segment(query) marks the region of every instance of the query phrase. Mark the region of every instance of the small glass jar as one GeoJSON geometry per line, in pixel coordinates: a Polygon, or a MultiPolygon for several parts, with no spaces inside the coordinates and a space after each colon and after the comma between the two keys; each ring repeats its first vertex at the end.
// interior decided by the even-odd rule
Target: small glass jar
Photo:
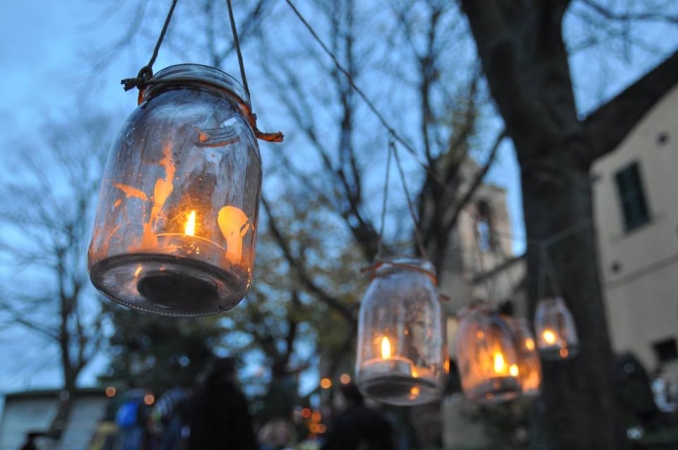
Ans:
{"type": "Polygon", "coordinates": [[[469,306],[460,312],[460,323],[456,340],[457,350],[457,363],[461,379],[462,389],[469,400],[491,403],[514,399],[521,393],[519,361],[511,330],[493,307],[485,303],[479,303],[469,306]]]}
{"type": "Polygon", "coordinates": [[[90,276],[94,286],[111,299],[128,307],[164,315],[197,316],[219,313],[234,307],[245,295],[251,285],[262,180],[261,160],[257,141],[249,121],[249,98],[235,79],[215,68],[193,64],[183,64],[166,68],[155,75],[140,99],[140,104],[127,120],[112,147],[104,175],[88,258],[90,276]]]}
{"type": "Polygon", "coordinates": [[[518,365],[521,388],[522,395],[526,397],[536,397],[540,394],[541,376],[541,364],[535,341],[526,320],[521,318],[503,317],[511,331],[514,339],[514,343],[518,357],[518,365]]]}
{"type": "Polygon", "coordinates": [[[544,299],[539,302],[536,310],[534,324],[537,337],[537,345],[541,356],[545,359],[553,360],[568,359],[574,357],[578,352],[579,346],[579,342],[573,317],[562,298],[558,298],[544,299]]]}
{"type": "Polygon", "coordinates": [[[386,260],[376,269],[371,283],[362,301],[359,319],[358,342],[356,365],[356,382],[365,395],[379,402],[395,405],[413,405],[427,403],[439,398],[444,387],[446,354],[443,321],[436,286],[435,270],[429,261],[412,257],[395,257],[386,260]]]}

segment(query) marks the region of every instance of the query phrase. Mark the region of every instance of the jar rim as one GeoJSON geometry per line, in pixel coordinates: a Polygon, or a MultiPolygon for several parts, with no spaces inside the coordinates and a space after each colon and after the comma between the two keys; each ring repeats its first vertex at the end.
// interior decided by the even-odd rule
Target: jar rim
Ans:
{"type": "Polygon", "coordinates": [[[482,312],[491,314],[501,318],[498,311],[496,307],[488,302],[484,301],[475,301],[461,309],[461,310],[457,312],[457,318],[460,319],[471,314],[475,312],[482,312]]]}
{"type": "Polygon", "coordinates": [[[435,268],[431,262],[425,258],[405,255],[395,255],[389,257],[379,258],[376,262],[373,272],[373,277],[386,273],[398,268],[404,269],[408,269],[421,272],[429,276],[437,286],[437,278],[435,268]]]}
{"type": "Polygon", "coordinates": [[[241,83],[232,76],[225,72],[215,67],[194,63],[184,63],[166,67],[155,74],[149,82],[144,96],[149,95],[158,86],[175,83],[179,84],[188,83],[195,83],[210,86],[218,89],[235,98],[249,110],[251,110],[250,98],[241,83]]]}

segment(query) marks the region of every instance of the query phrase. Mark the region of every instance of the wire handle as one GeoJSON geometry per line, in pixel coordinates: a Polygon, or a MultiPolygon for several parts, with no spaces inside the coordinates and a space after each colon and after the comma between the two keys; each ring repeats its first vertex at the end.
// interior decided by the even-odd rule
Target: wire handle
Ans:
{"type": "MultiPolygon", "coordinates": [[[[142,102],[144,92],[147,85],[154,83],[152,66],[157,58],[159,51],[174,13],[178,0],[172,0],[170,8],[148,64],[141,68],[139,72],[135,78],[129,78],[121,80],[125,91],[131,90],[135,87],[139,89],[138,103],[142,102]]],[[[251,97],[247,81],[243,59],[231,2],[231,0],[227,0],[231,29],[238,60],[243,87],[248,96],[251,97]]],[[[283,132],[266,133],[259,130],[256,123],[258,117],[248,108],[245,113],[256,138],[268,142],[282,142],[284,138],[283,132]]],[[[156,81],[156,83],[162,83],[162,81],[156,81]]]]}
{"type": "Polygon", "coordinates": [[[121,84],[123,84],[125,92],[136,87],[140,90],[139,98],[141,98],[146,84],[153,76],[153,71],[152,67],[156,59],[170,23],[178,0],[173,0],[167,15],[162,29],[155,46],[151,57],[147,65],[141,68],[136,78],[130,78],[121,80],[121,84]]]}

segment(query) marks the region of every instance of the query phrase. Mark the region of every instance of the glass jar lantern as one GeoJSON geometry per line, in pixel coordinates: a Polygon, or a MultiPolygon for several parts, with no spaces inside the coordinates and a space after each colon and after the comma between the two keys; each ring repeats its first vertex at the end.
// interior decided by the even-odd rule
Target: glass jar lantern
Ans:
{"type": "Polygon", "coordinates": [[[457,362],[461,380],[462,388],[467,398],[471,400],[489,403],[515,399],[521,392],[519,361],[512,334],[509,327],[493,307],[484,302],[469,306],[460,312],[460,323],[456,339],[457,351],[457,362]]]}
{"type": "Polygon", "coordinates": [[[356,381],[361,391],[367,396],[382,403],[397,405],[413,405],[427,403],[436,399],[441,395],[444,384],[446,355],[443,322],[436,286],[435,270],[429,261],[412,257],[395,257],[386,260],[375,270],[372,281],[362,301],[359,319],[358,342],[356,365],[356,381]]]}
{"type": "Polygon", "coordinates": [[[518,365],[521,388],[522,395],[526,397],[535,397],[539,395],[542,376],[541,373],[541,364],[538,353],[535,340],[525,319],[506,317],[504,319],[512,333],[518,358],[518,365]]]}
{"type": "Polygon", "coordinates": [[[140,104],[127,120],[112,147],[105,170],[88,258],[90,276],[94,286],[112,300],[132,308],[171,316],[198,316],[218,313],[231,309],[244,297],[251,284],[262,180],[262,171],[258,144],[248,118],[250,108],[248,95],[235,79],[215,68],[191,63],[167,67],[154,76],[140,98],[140,104]]]}
{"type": "Polygon", "coordinates": [[[534,320],[535,330],[539,352],[544,359],[556,360],[573,358],[578,352],[579,346],[579,342],[573,317],[562,298],[557,297],[539,301],[536,311],[534,320]]]}

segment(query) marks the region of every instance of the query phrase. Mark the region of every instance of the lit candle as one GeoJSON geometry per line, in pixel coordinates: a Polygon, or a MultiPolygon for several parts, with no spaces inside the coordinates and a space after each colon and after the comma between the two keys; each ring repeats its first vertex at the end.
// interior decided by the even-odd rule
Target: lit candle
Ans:
{"type": "Polygon", "coordinates": [[[381,356],[364,362],[364,372],[367,377],[378,377],[392,375],[411,377],[416,368],[410,359],[398,356],[393,356],[390,342],[387,336],[383,336],[380,341],[381,356]]]}
{"type": "Polygon", "coordinates": [[[552,345],[555,344],[556,340],[556,335],[552,330],[547,328],[543,331],[542,336],[544,340],[548,345],[552,345]]]}
{"type": "Polygon", "coordinates": [[[519,391],[519,369],[517,364],[507,364],[504,353],[497,351],[492,354],[488,355],[487,364],[485,367],[485,381],[481,383],[478,389],[483,392],[485,392],[484,397],[480,400],[491,401],[500,400],[504,398],[513,398],[519,391]]]}

